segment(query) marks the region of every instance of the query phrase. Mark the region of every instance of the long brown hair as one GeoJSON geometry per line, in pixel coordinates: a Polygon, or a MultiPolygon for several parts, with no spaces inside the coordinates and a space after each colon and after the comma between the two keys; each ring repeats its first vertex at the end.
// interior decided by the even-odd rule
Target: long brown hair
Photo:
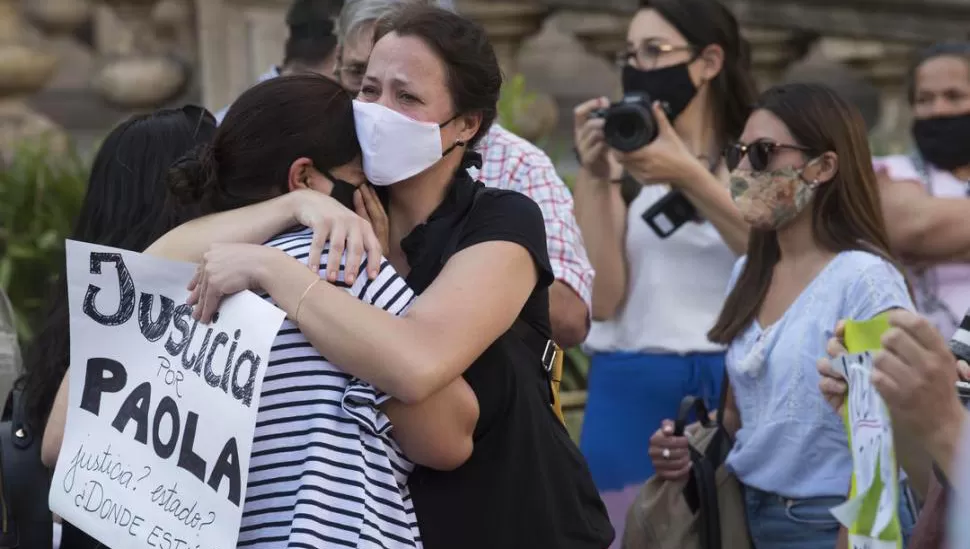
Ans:
{"type": "MultiPolygon", "coordinates": [[[[816,243],[825,250],[836,253],[851,250],[862,250],[877,254],[899,266],[893,258],[880,204],[877,180],[873,170],[864,121],[857,109],[828,87],[816,84],[795,83],[774,87],[763,94],[755,108],[769,111],[784,123],[797,143],[810,149],[809,156],[831,151],[838,155],[839,163],[838,172],[832,180],[819,188],[812,205],[813,236],[816,243]]],[[[751,229],[746,264],[727,298],[715,326],[707,334],[714,343],[728,344],[750,325],[758,313],[771,283],[773,269],[781,257],[776,232],[751,229]]]]}

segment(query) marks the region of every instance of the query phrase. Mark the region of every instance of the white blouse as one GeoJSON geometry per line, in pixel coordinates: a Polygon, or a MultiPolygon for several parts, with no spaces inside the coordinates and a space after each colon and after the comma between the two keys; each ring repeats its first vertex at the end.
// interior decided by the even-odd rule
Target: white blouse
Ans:
{"type": "Polygon", "coordinates": [[[628,267],[627,298],[614,320],[594,322],[585,346],[591,352],[608,352],[685,353],[722,351],[723,347],[709,342],[706,335],[715,322],[723,303],[726,289],[736,257],[711,222],[688,222],[666,239],[661,239],[642,218],[643,214],[671,189],[665,185],[645,186],[628,208],[625,250],[628,267]]]}

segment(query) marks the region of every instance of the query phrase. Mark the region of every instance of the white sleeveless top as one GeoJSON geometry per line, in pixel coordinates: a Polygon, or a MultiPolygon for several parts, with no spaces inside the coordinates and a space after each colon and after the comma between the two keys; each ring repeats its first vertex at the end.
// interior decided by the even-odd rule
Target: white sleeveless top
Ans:
{"type": "Polygon", "coordinates": [[[666,239],[660,239],[641,216],[671,189],[665,185],[645,186],[628,208],[625,251],[628,267],[627,298],[614,320],[594,322],[585,345],[592,352],[632,352],[665,353],[718,352],[724,348],[708,341],[706,334],[714,324],[722,306],[733,266],[737,258],[711,223],[688,222],[666,239]]]}

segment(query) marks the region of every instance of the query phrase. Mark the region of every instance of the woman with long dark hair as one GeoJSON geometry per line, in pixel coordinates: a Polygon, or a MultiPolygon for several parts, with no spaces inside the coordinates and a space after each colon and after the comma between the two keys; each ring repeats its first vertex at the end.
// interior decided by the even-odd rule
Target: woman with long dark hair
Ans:
{"type": "MultiPolygon", "coordinates": [[[[520,193],[488,189],[468,177],[466,169],[480,159],[470,151],[494,121],[502,78],[494,52],[481,26],[439,8],[409,7],[380,23],[359,99],[353,103],[365,174],[379,189],[388,213],[390,266],[407,275],[407,283],[420,295],[403,316],[396,317],[352,298],[279,250],[248,244],[218,244],[204,254],[196,291],[198,316],[207,321],[223,295],[247,288],[263,289],[294,319],[313,346],[345,370],[392,396],[387,408],[394,431],[409,427],[408,418],[394,416],[394,407],[424,404],[458,379],[470,385],[478,412],[467,451],[449,471],[418,465],[408,480],[423,544],[429,548],[559,547],[604,549],[614,536],[582,459],[551,407],[546,366],[549,348],[548,286],[552,279],[546,250],[542,217],[537,205],[520,193]]],[[[182,227],[166,237],[169,249],[179,249],[182,242],[247,240],[238,233],[263,223],[274,232],[272,216],[285,218],[292,207],[279,200],[201,220],[193,231],[182,227]],[[256,215],[269,204],[277,214],[256,215]]],[[[439,405],[433,419],[450,418],[462,411],[453,405],[439,405]]],[[[420,450],[415,440],[400,443],[405,453],[420,450]]]]}
{"type": "Polygon", "coordinates": [[[728,193],[728,171],[720,157],[724,146],[738,137],[757,94],[749,69],[748,47],[731,12],[716,0],[653,0],[641,3],[627,30],[627,45],[619,59],[624,95],[643,94],[664,106],[651,105],[660,130],[654,142],[623,153],[606,138],[604,118],[590,115],[608,104],[604,97],[576,107],[575,142],[582,166],[574,189],[577,215],[595,272],[593,295],[593,326],[585,345],[592,358],[581,446],[615,526],[622,528],[625,514],[640,485],[654,473],[650,461],[644,459],[650,434],[661,419],[674,415],[684,395],[703,396],[711,406],[719,393],[724,365],[723,346],[706,340],[706,331],[713,325],[736,254],[743,251],[749,231],[728,193]],[[687,219],[677,219],[679,209],[692,211],[687,219]],[[650,223],[662,230],[663,238],[650,223]]]}
{"type": "MultiPolygon", "coordinates": [[[[215,123],[211,114],[197,106],[179,109],[165,109],[150,114],[134,116],[114,129],[100,147],[92,165],[85,197],[69,238],[101,245],[141,251],[167,230],[195,215],[190,208],[166,208],[167,187],[165,175],[170,165],[187,152],[211,139],[215,131],[215,123]]],[[[63,271],[54,285],[48,316],[26,354],[24,387],[27,415],[36,432],[45,432],[42,454],[45,464],[53,468],[60,439],[63,428],[63,416],[52,412],[59,385],[66,398],[66,378],[70,354],[67,282],[63,271]],[[52,428],[46,429],[49,415],[54,418],[52,428]]],[[[66,523],[60,546],[65,549],[97,546],[95,541],[66,523]]]]}
{"type": "MultiPolygon", "coordinates": [[[[728,346],[726,362],[730,384],[724,423],[736,440],[726,464],[744,485],[749,529],[757,549],[828,549],[835,546],[840,524],[828,511],[845,500],[853,467],[842,419],[828,406],[818,388],[817,360],[824,356],[827,342],[839,319],[867,320],[887,310],[913,308],[905,279],[891,253],[863,122],[857,110],[828,88],[819,85],[793,84],[775,87],[763,95],[748,120],[740,141],[727,148],[725,158],[731,170],[731,193],[741,213],[752,228],[747,253],[734,267],[727,298],[709,339],[728,346]]],[[[650,456],[661,478],[683,480],[690,466],[685,437],[673,437],[669,420],[651,438],[650,456]]],[[[912,528],[913,516],[901,500],[900,515],[904,536],[912,528]]]]}

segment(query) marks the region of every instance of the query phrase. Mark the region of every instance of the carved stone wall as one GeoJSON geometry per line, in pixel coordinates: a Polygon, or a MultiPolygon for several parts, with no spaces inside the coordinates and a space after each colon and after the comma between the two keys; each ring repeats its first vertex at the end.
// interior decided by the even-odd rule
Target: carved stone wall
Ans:
{"type": "Polygon", "coordinates": [[[196,0],[199,58],[201,66],[202,97],[204,105],[213,110],[217,110],[230,103],[236,96],[254,83],[258,77],[270,67],[280,62],[286,38],[285,14],[290,2],[286,0],[247,1],[243,0],[196,0]]]}
{"type": "MultiPolygon", "coordinates": [[[[878,112],[877,122],[872,128],[873,139],[880,152],[898,151],[906,145],[909,121],[908,106],[905,94],[907,74],[916,51],[930,43],[943,40],[967,40],[970,36],[970,0],[771,0],[724,0],[743,26],[745,35],[752,44],[754,75],[762,87],[783,80],[799,79],[798,71],[810,60],[811,79],[825,79],[824,68],[829,65],[828,82],[863,103],[859,105],[863,110],[875,108],[878,112]],[[873,107],[870,85],[877,90],[879,104],[873,107]]],[[[583,21],[586,26],[596,26],[596,45],[588,44],[592,52],[600,53],[604,44],[617,44],[624,32],[625,21],[639,4],[638,0],[544,0],[545,4],[555,9],[599,11],[597,22],[614,21],[612,34],[608,23],[597,25],[583,21]]],[[[584,38],[582,32],[577,32],[577,37],[584,38]]]]}
{"type": "MultiPolygon", "coordinates": [[[[106,54],[132,33],[131,20],[124,22],[106,4],[155,3],[150,33],[162,52],[185,62],[192,71],[175,101],[197,101],[214,110],[226,105],[280,59],[286,35],[284,15],[291,0],[0,0],[0,4],[48,8],[47,21],[30,18],[47,35],[49,49],[61,62],[47,89],[33,96],[30,105],[73,130],[77,127],[104,132],[129,109],[104,104],[104,93],[92,87],[87,77],[103,66],[106,54]],[[80,24],[78,14],[93,5],[90,17],[80,24]],[[68,23],[58,29],[57,18],[68,23]]],[[[872,133],[889,142],[906,132],[908,110],[903,93],[905,76],[914,51],[926,44],[940,39],[967,39],[970,34],[970,0],[725,0],[742,24],[745,35],[752,44],[755,75],[762,87],[804,73],[825,74],[825,67],[859,97],[867,97],[869,84],[878,90],[878,122],[872,133]]],[[[612,58],[623,47],[627,23],[639,0],[457,0],[457,10],[482,22],[491,36],[507,76],[522,72],[531,88],[541,93],[544,112],[558,108],[558,135],[568,137],[572,108],[580,101],[597,94],[615,95],[618,83],[612,58]]],[[[132,68],[123,70],[118,78],[130,77],[132,68]]]]}

